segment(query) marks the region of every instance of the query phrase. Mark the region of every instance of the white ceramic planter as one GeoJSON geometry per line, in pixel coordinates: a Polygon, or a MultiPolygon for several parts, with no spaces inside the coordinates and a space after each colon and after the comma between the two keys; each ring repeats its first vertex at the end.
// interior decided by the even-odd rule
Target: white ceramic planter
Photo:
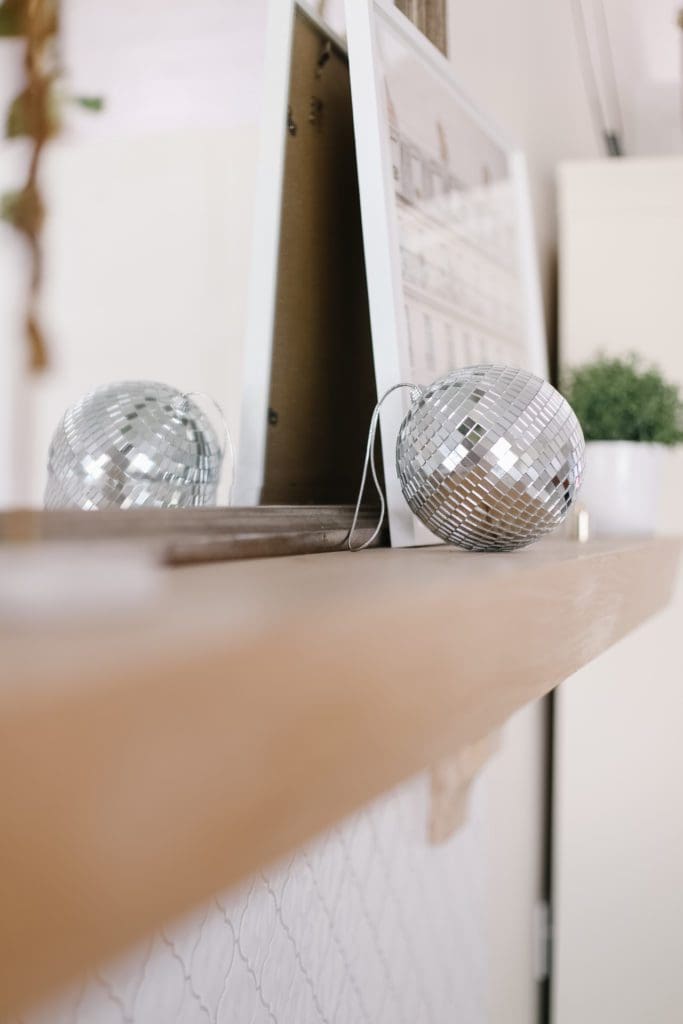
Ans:
{"type": "Polygon", "coordinates": [[[584,481],[577,501],[587,509],[590,517],[590,535],[594,537],[638,535],[650,535],[656,531],[661,486],[663,446],[658,444],[624,441],[593,441],[586,444],[586,465],[584,481]]]}

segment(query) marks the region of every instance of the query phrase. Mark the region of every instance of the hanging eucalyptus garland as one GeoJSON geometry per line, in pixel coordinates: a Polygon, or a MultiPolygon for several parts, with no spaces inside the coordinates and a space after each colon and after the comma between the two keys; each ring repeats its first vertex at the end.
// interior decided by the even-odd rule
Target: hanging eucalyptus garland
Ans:
{"type": "MultiPolygon", "coordinates": [[[[18,189],[0,196],[0,217],[14,226],[25,238],[29,247],[31,262],[25,326],[29,367],[37,372],[47,366],[47,348],[38,310],[43,271],[42,232],[45,214],[44,201],[40,190],[39,173],[45,145],[60,131],[60,106],[57,87],[60,70],[58,52],[59,12],[60,0],[4,0],[0,4],[0,38],[23,38],[25,45],[23,62],[25,79],[23,88],[11,103],[5,122],[5,135],[9,138],[28,137],[31,141],[31,151],[26,180],[18,189]]],[[[87,109],[98,110],[103,106],[101,100],[78,96],[71,101],[87,109]]]]}
{"type": "Polygon", "coordinates": [[[26,180],[22,187],[2,196],[0,210],[1,216],[23,234],[28,244],[31,258],[30,277],[26,316],[26,335],[30,368],[41,370],[47,365],[46,347],[38,313],[38,305],[43,268],[41,236],[44,219],[44,205],[39,186],[39,172],[41,157],[46,143],[58,130],[58,120],[53,99],[53,89],[57,73],[56,44],[59,21],[58,0],[5,0],[0,9],[0,36],[24,37],[25,42],[24,61],[25,83],[23,89],[12,102],[6,118],[5,135],[10,138],[29,136],[32,143],[30,159],[26,180]]]}

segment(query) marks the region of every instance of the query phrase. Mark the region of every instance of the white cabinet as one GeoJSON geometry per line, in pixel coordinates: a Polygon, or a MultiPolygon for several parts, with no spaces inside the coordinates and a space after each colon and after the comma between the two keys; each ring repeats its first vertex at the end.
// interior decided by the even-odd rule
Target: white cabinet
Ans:
{"type": "MultiPolygon", "coordinates": [[[[555,937],[554,1024],[635,1024],[679,1021],[683,1002],[683,975],[680,969],[683,911],[683,744],[683,668],[680,639],[683,593],[662,616],[616,646],[559,689],[557,709],[557,743],[555,859],[555,937]]],[[[591,359],[600,350],[612,355],[635,351],[683,384],[683,159],[598,161],[563,165],[559,180],[561,291],[561,360],[566,367],[591,359]]],[[[661,514],[661,529],[680,533],[683,502],[683,451],[666,453],[666,492],[661,514]]]]}

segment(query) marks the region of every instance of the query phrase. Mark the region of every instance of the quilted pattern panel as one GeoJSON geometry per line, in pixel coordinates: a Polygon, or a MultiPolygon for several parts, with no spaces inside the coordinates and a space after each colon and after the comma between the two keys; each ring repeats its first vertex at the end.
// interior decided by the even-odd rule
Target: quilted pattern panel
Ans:
{"type": "Polygon", "coordinates": [[[422,776],[347,820],[269,871],[259,873],[241,888],[218,896],[194,914],[165,929],[121,959],[103,967],[84,984],[22,1019],[21,1024],[352,1024],[485,1024],[487,988],[483,799],[479,788],[475,787],[468,824],[444,845],[432,846],[425,841],[429,790],[422,776]]]}

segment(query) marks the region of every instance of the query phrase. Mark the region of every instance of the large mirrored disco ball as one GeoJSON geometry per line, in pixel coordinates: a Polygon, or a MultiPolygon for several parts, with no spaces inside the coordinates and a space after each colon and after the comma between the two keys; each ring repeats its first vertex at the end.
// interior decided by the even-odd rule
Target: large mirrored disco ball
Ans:
{"type": "Polygon", "coordinates": [[[525,370],[499,365],[482,365],[454,371],[425,388],[411,406],[401,426],[397,441],[397,470],[405,498],[414,514],[439,538],[469,550],[504,551],[526,546],[556,528],[564,519],[582,482],[585,443],[579,422],[566,400],[547,382],[525,370]]]}
{"type": "Polygon", "coordinates": [[[130,381],[105,386],[88,394],[67,410],[54,435],[49,452],[45,504],[47,508],[75,507],[85,509],[201,506],[215,503],[223,454],[218,436],[207,416],[191,398],[164,384],[147,381],[130,381]]]}

